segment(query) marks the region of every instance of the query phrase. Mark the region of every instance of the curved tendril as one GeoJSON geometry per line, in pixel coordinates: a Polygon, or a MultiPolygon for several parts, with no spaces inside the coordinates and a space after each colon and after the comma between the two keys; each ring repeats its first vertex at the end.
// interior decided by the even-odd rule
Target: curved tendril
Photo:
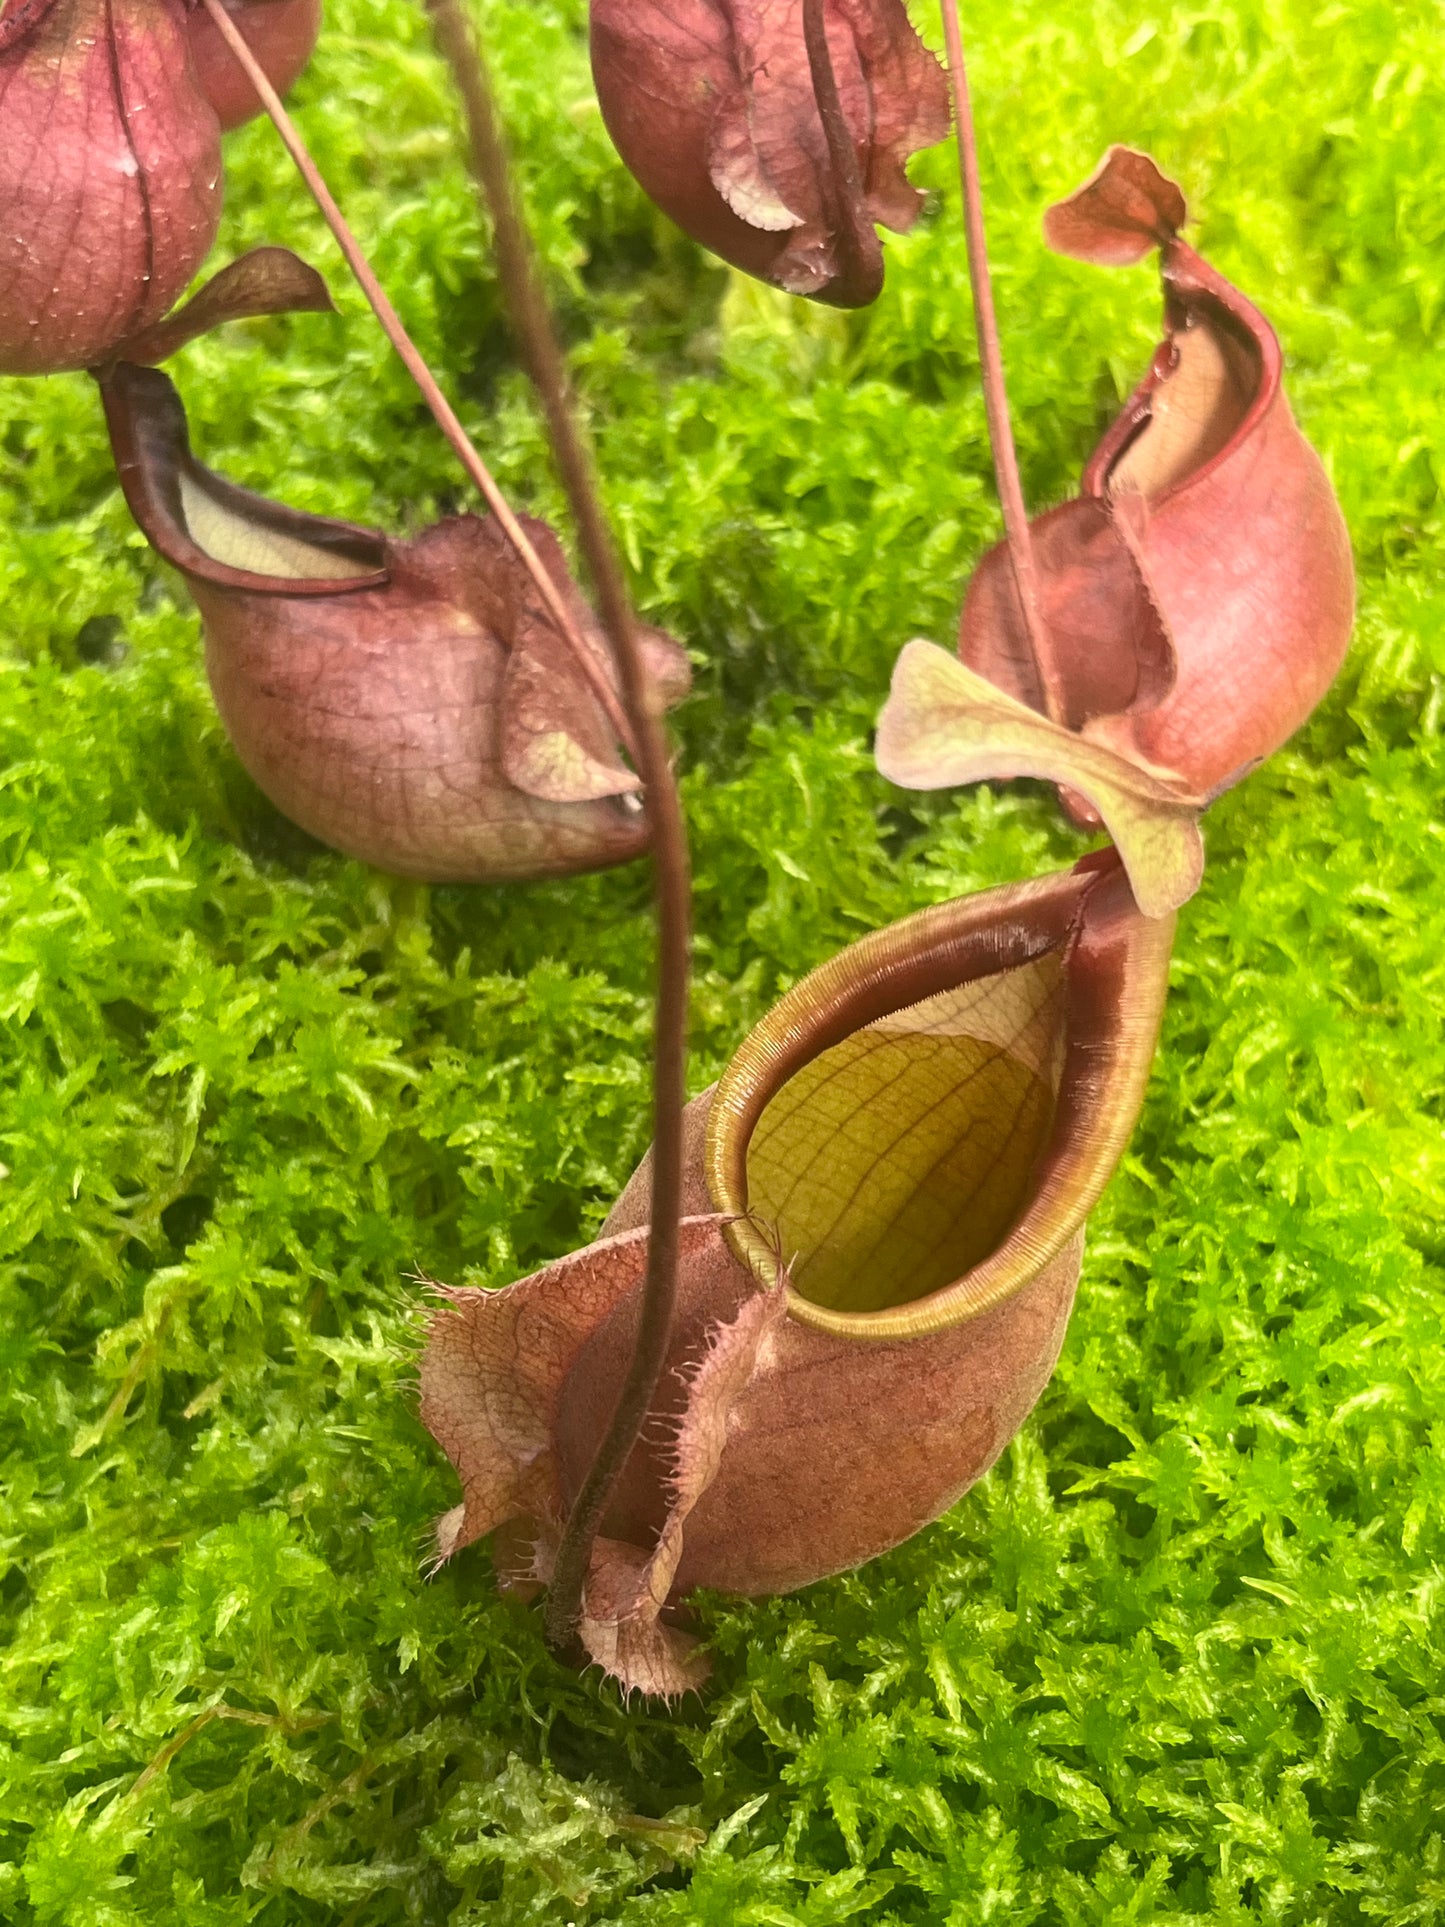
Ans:
{"type": "Polygon", "coordinates": [[[1037,567],[1014,445],[988,258],[978,170],[976,142],[956,0],[940,0],[958,139],[959,163],[969,268],[987,422],[1010,558],[1032,652],[1049,720],[1067,727],[1067,707],[1063,685],[1042,611],[1037,567]]]}
{"type": "Polygon", "coordinates": [[[553,447],[597,595],[599,612],[616,654],[652,826],[658,942],[658,981],[654,1036],[654,1151],[648,1256],[637,1340],[614,1411],[563,1529],[549,1590],[545,1629],[553,1647],[567,1652],[576,1640],[594,1541],[652,1403],[666,1357],[676,1300],[683,1173],[683,1122],[690,939],[690,885],[685,825],[657,699],[641,651],[620,565],[598,497],[592,463],[572,406],[565,367],[513,186],[513,178],[485,60],[456,0],[426,0],[441,50],[452,68],[467,115],[473,169],[491,216],[503,290],[516,334],[545,411],[553,447]]]}

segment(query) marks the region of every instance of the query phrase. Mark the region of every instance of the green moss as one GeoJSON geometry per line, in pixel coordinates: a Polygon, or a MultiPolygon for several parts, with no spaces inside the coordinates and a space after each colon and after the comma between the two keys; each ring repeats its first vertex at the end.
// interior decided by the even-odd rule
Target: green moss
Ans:
{"type": "MultiPolygon", "coordinates": [[[[528,889],[420,891],[325,853],[282,822],[242,776],[212,713],[186,598],[127,521],[87,382],[0,383],[0,1080],[0,1454],[0,1915],[22,1927],[585,1923],[1087,1927],[1146,1921],[1414,1927],[1444,1910],[1445,1378],[1441,1346],[1445,754],[1442,750],[1445,199],[1438,19],[1382,0],[1222,0],[1187,10],[1022,0],[971,17],[1005,342],[1031,499],[1058,499],[1153,344],[1152,274],[1098,272],[1047,255],[1036,216],[1117,138],[1148,146],[1191,188],[1204,246],[1279,322],[1298,411],[1332,465],[1363,559],[1360,637],[1345,679],[1306,733],[1209,816],[1210,875],[1183,921],[1167,1035],[1140,1134],[1096,1221],[1078,1313],[1054,1387],[1004,1462],[946,1521],[866,1571],[779,1602],[705,1604],[718,1670],[710,1698],[665,1716],[553,1664],[530,1612],[495,1598],[482,1552],[424,1581],[422,1531],[455,1488],[412,1408],[419,1274],[500,1283],[589,1235],[644,1144],[648,1034],[645,871],[528,889]]],[[[493,0],[485,7],[545,250],[642,606],[694,648],[700,691],[680,717],[699,885],[694,1084],[704,1084],[776,991],[852,936],[931,899],[1067,861],[1079,846],[1040,792],[906,797],[872,775],[866,738],[900,642],[948,632],[967,568],[996,530],[946,149],[918,164],[944,205],[891,255],[883,302],[856,318],[804,310],[728,277],[663,226],[613,159],[590,98],[577,0],[493,0]]],[[[421,11],[398,0],[337,0],[297,110],[388,284],[520,503],[557,515],[559,494],[511,354],[421,11]]],[[[224,249],[290,239],[329,272],[343,315],[261,323],[189,348],[176,365],[201,450],[227,472],[306,507],[410,528],[463,498],[456,473],[262,126],[234,138],[224,249]]]]}

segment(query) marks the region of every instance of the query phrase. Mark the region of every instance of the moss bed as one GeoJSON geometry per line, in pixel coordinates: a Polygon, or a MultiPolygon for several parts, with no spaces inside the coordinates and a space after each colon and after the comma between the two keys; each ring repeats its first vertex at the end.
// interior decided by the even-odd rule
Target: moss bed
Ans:
{"type": "MultiPolygon", "coordinates": [[[[1080,1302],[1056,1381],[1001,1465],[943,1522],[866,1571],[769,1603],[703,1602],[715,1685],[671,1713],[558,1667],[531,1611],[496,1598],[483,1550],[424,1580],[423,1533],[455,1484],[413,1410],[420,1275],[501,1284],[590,1235],[645,1144],[649,1014],[647,869],[534,888],[424,890],[329,854],[279,818],[243,776],[212,712],[188,599],[127,519],[88,381],[0,382],[0,1110],[4,1492],[0,1531],[0,1917],[18,1927],[762,1924],[1429,1923],[1445,1913],[1445,1372],[1440,1343],[1445,866],[1440,502],[1445,91],[1437,10],[1376,0],[1218,0],[1162,10],[1137,0],[988,0],[969,17],[1003,328],[1030,501],[1059,499],[1154,344],[1154,271],[1105,272],[1050,257],[1037,218],[1117,138],[1148,147],[1190,192],[1200,245],[1280,327],[1296,410],[1330,465],[1358,544],[1363,608],[1347,672],[1306,732],[1209,814],[1207,882],[1183,916],[1167,1029],[1140,1132],[1094,1223],[1080,1302]]],[[[698,877],[693,1087],[704,1085],[778,991],[854,935],[943,896],[1067,863],[1083,848],[1039,786],[919,798],[873,774],[868,736],[900,643],[948,636],[968,568],[997,531],[947,146],[914,164],[938,197],[867,314],[815,311],[727,275],[655,217],[611,153],[589,89],[580,0],[487,0],[488,23],[533,209],[641,606],[692,649],[698,689],[677,719],[698,877]]],[[[400,305],[517,502],[562,521],[558,489],[504,330],[439,64],[408,0],[335,0],[297,112],[400,305]]],[[[413,529],[465,500],[457,473],[263,124],[233,137],[222,253],[287,240],[327,272],[343,313],[230,328],[175,364],[200,452],[234,477],[310,509],[413,529]]]]}

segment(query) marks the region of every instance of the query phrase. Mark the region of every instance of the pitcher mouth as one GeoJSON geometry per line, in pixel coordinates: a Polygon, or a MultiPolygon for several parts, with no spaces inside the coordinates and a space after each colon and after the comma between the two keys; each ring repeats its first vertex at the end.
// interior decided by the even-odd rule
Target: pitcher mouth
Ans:
{"type": "Polygon", "coordinates": [[[99,378],[119,479],[134,518],[156,551],[190,578],[220,588],[278,597],[329,597],[384,587],[390,579],[386,538],[369,528],[291,508],[228,481],[192,455],[184,407],[170,379],[157,368],[119,361],[99,378]]]}
{"type": "Polygon", "coordinates": [[[717,1084],[704,1147],[708,1189],[734,1255],[766,1289],[786,1279],[789,1314],[805,1324],[857,1339],[902,1339],[966,1322],[1010,1298],[1075,1236],[1107,1180],[1138,1114],[1162,1011],[1173,920],[1142,917],[1112,851],[1071,873],[937,907],[863,940],[800,983],[749,1036],[717,1084]]]}
{"type": "Polygon", "coordinates": [[[1201,486],[1239,448],[1273,406],[1282,381],[1282,356],[1277,335],[1264,315],[1189,246],[1176,240],[1165,251],[1163,267],[1166,333],[1145,376],[1091,454],[1081,482],[1082,494],[1104,500],[1132,490],[1143,495],[1157,507],[1201,486]],[[1173,400],[1181,418],[1166,428],[1160,414],[1173,400]]]}

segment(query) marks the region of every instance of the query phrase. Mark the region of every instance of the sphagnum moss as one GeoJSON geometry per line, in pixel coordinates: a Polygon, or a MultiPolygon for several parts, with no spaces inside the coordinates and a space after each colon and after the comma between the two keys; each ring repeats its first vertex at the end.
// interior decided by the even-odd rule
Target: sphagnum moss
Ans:
{"type": "MultiPolygon", "coordinates": [[[[4,1512],[0,1917],[24,1927],[563,1922],[1078,1924],[1130,1921],[1417,1924],[1445,1908],[1441,1822],[1445,1383],[1440,1344],[1445,599],[1440,596],[1445,166],[1437,21],[1399,8],[1228,0],[1202,15],[1032,0],[970,23],[1005,336],[1029,500],[1059,499],[1154,338],[1150,273],[1098,277],[1045,254],[1036,215],[1116,137],[1149,148],[1190,187],[1210,252],[1277,320],[1301,419],[1330,462],[1362,559],[1363,619],[1345,679],[1304,735],[1210,814],[1208,880],[1183,919],[1169,1022],[1140,1136],[1095,1225],[1079,1306],[1055,1386],[1004,1462],[948,1520],[861,1573],[776,1602],[707,1607],[717,1687],[673,1716],[630,1705],[549,1660],[531,1614],[495,1599],[481,1554],[424,1583],[421,1532],[454,1488],[411,1410],[417,1273],[501,1283],[590,1236],[646,1137],[646,878],[638,871],[532,889],[420,891],[322,853],[272,814],[238,772],[204,692],[194,616],[121,511],[89,386],[69,376],[0,393],[0,751],[4,1512]]],[[[901,240],[881,305],[863,318],[808,314],[727,279],[653,218],[609,151],[587,85],[578,6],[492,1],[486,11],[537,221],[644,612],[693,644],[700,691],[682,714],[701,924],[694,1075],[704,1083],[779,990],[855,934],[945,895],[1068,862],[1078,848],[1042,795],[903,796],[870,776],[865,739],[901,639],[949,635],[965,570],[996,535],[955,223],[901,240]]],[[[526,508],[561,517],[538,427],[511,361],[424,19],[401,0],[333,0],[318,60],[296,96],[309,136],[428,354],[454,377],[501,480],[526,508]]],[[[461,499],[449,460],[359,309],[263,126],[235,138],[222,251],[286,240],[328,268],[344,317],[276,322],[186,351],[196,434],[228,473],[314,511],[414,527],[461,499]]],[[[947,193],[942,149],[914,172],[947,193]]]]}

